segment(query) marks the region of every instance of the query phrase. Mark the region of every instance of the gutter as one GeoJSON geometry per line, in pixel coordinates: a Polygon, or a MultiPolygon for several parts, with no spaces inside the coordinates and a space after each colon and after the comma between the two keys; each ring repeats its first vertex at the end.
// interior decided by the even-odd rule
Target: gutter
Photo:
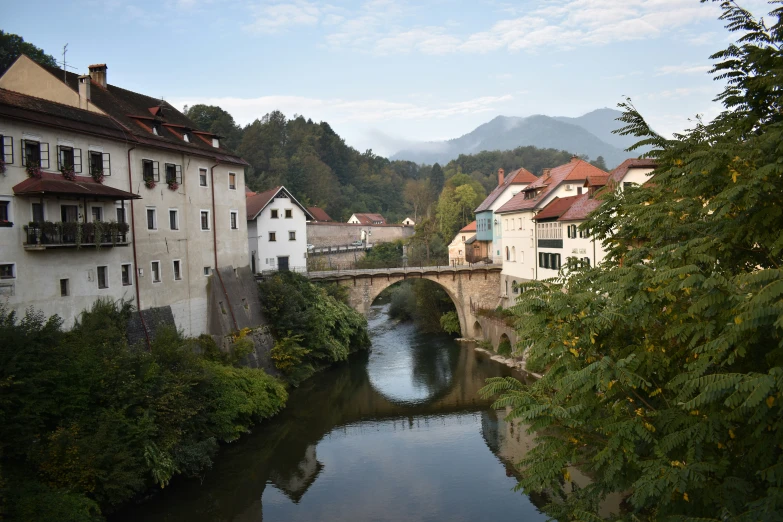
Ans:
{"type": "Polygon", "coordinates": [[[215,272],[217,273],[232,319],[235,331],[239,330],[231,302],[228,295],[221,275],[219,269],[217,252],[216,227],[216,214],[214,184],[214,168],[220,165],[217,163],[210,168],[211,199],[212,205],[212,220],[213,242],[214,252],[215,272]]]}
{"type": "MultiPolygon", "coordinates": [[[[130,205],[131,229],[132,239],[133,259],[135,274],[134,280],[136,293],[137,308],[141,322],[145,335],[148,351],[151,351],[151,343],[148,330],[142,312],[140,298],[140,290],[139,286],[137,254],[135,226],[134,200],[130,199],[130,205]]],[[[135,145],[127,151],[129,184],[129,192],[133,193],[131,157],[131,153],[136,147],[135,145]]]]}

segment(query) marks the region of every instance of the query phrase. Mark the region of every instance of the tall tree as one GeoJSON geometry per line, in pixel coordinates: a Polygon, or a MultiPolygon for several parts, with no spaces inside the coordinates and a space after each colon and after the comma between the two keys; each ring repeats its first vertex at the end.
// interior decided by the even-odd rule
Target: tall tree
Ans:
{"type": "Polygon", "coordinates": [[[441,190],[442,190],[445,182],[445,175],[441,166],[436,162],[432,167],[430,174],[430,184],[432,189],[436,195],[439,195],[441,190]]]}
{"type": "Polygon", "coordinates": [[[604,159],[603,156],[598,156],[595,160],[590,162],[592,165],[602,170],[607,171],[607,167],[604,159]]]}
{"type": "Polygon", "coordinates": [[[3,74],[21,54],[25,54],[35,61],[41,64],[53,67],[58,67],[57,62],[53,56],[45,53],[42,49],[28,42],[25,42],[22,37],[12,33],[6,33],[0,29],[0,74],[3,74]]]}
{"type": "Polygon", "coordinates": [[[512,379],[493,379],[485,391],[502,393],[499,403],[511,407],[511,416],[539,435],[539,444],[522,460],[524,490],[547,491],[557,499],[546,508],[555,519],[598,520],[599,503],[612,492],[623,496],[624,520],[778,521],[783,510],[783,203],[783,168],[780,145],[783,141],[783,11],[778,0],[769,17],[771,27],[730,1],[720,4],[729,30],[740,33],[739,42],[714,55],[716,77],[728,83],[720,97],[725,110],[710,123],[697,120],[694,128],[670,140],[654,133],[629,101],[621,105],[625,109],[623,133],[639,136],[660,164],[651,183],[636,189],[607,192],[604,203],[583,227],[605,241],[610,253],[600,268],[581,269],[548,285],[530,284],[516,306],[519,346],[529,346],[529,363],[548,371],[529,388],[512,379]],[[572,465],[588,472],[593,482],[573,490],[569,480],[572,465]]]}
{"type": "Polygon", "coordinates": [[[216,106],[202,104],[198,104],[190,107],[186,107],[184,111],[187,117],[195,122],[200,129],[214,133],[224,137],[224,143],[229,149],[234,150],[238,147],[241,139],[241,129],[236,123],[231,115],[220,107],[216,106]]]}

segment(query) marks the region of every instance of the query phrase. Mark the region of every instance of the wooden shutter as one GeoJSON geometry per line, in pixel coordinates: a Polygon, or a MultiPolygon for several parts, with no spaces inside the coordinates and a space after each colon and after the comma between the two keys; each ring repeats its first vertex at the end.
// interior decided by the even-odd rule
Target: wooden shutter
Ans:
{"type": "Polygon", "coordinates": [[[20,140],[21,151],[22,161],[22,166],[27,166],[26,144],[27,140],[21,139],[23,140],[20,140]]]}
{"type": "Polygon", "coordinates": [[[155,161],[152,162],[153,166],[153,179],[156,183],[160,181],[159,170],[159,162],[155,161]]]}
{"type": "Polygon", "coordinates": [[[110,176],[111,174],[110,157],[110,153],[102,153],[102,163],[103,175],[106,176],[110,176]]]}
{"type": "Polygon", "coordinates": [[[43,169],[50,169],[49,154],[49,143],[39,143],[40,159],[40,167],[43,169]]]}
{"type": "Polygon", "coordinates": [[[182,169],[181,165],[175,165],[175,180],[177,184],[181,185],[182,183],[182,169]]]}
{"type": "Polygon", "coordinates": [[[82,173],[82,158],[81,149],[75,148],[73,150],[73,167],[75,173],[82,173]]]}
{"type": "Polygon", "coordinates": [[[13,137],[9,136],[1,136],[2,144],[2,148],[3,158],[6,164],[13,164],[14,155],[13,148],[13,137]]]}

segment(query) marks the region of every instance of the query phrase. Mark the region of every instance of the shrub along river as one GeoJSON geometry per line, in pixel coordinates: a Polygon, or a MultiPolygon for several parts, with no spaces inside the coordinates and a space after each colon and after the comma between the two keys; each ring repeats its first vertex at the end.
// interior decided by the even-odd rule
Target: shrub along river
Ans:
{"type": "Polygon", "coordinates": [[[241,522],[307,520],[403,520],[407,521],[546,520],[529,498],[514,490],[516,472],[512,464],[531,446],[531,439],[522,430],[503,421],[503,412],[490,409],[491,402],[477,395],[487,377],[519,374],[445,335],[421,334],[412,323],[397,323],[387,318],[387,305],[374,306],[369,321],[373,349],[313,377],[292,392],[284,412],[256,427],[253,433],[222,449],[212,470],[200,479],[178,480],[147,501],[115,515],[113,521],[189,522],[224,521],[241,522]]]}

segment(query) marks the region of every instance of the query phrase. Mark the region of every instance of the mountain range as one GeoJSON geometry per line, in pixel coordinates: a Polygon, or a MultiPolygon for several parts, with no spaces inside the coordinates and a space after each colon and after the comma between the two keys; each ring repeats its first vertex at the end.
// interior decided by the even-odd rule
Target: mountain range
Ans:
{"type": "Polygon", "coordinates": [[[510,150],[517,147],[530,145],[541,148],[552,148],[586,156],[593,160],[602,155],[608,168],[614,167],[629,157],[638,156],[642,151],[627,152],[623,150],[637,141],[634,137],[611,134],[614,130],[624,125],[616,119],[623,113],[609,108],[602,108],[574,118],[537,115],[526,117],[499,116],[458,138],[445,141],[416,143],[394,154],[390,159],[413,161],[420,164],[446,163],[462,154],[472,154],[487,150],[510,150]]]}

